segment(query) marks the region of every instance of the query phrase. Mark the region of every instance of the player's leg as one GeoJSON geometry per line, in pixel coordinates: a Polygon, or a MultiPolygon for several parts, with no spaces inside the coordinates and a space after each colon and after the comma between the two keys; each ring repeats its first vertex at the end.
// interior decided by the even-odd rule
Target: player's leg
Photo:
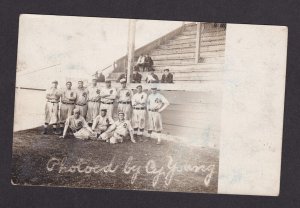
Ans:
{"type": "Polygon", "coordinates": [[[53,126],[52,127],[54,134],[59,134],[58,130],[57,132],[58,115],[59,104],[57,103],[51,103],[50,107],[49,105],[50,116],[50,120],[49,124],[53,126]]]}
{"type": "Polygon", "coordinates": [[[162,118],[160,113],[156,112],[155,115],[156,113],[155,118],[155,128],[157,139],[157,144],[161,144],[161,133],[163,128],[162,127],[162,118]]]}
{"type": "Polygon", "coordinates": [[[46,102],[45,109],[45,122],[43,126],[44,127],[43,130],[43,134],[47,134],[48,132],[48,127],[50,120],[50,113],[48,105],[48,102],[46,102]]]}
{"type": "Polygon", "coordinates": [[[93,103],[95,102],[88,102],[87,104],[88,108],[87,111],[86,120],[89,126],[91,127],[92,125],[92,121],[93,107],[94,109],[93,103]]]}
{"type": "Polygon", "coordinates": [[[148,111],[148,136],[147,134],[148,139],[152,138],[152,134],[154,129],[154,112],[148,111]]]}
{"type": "MultiPolygon", "coordinates": [[[[138,126],[138,137],[141,139],[139,140],[144,140],[142,139],[143,137],[145,126],[146,112],[145,110],[141,110],[139,111],[138,126]]],[[[145,141],[147,141],[146,139],[145,141]]]]}

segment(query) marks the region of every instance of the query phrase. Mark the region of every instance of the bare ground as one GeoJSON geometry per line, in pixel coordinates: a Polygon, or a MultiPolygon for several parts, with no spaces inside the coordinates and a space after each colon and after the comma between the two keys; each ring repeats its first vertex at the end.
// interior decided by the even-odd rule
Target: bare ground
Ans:
{"type": "Polygon", "coordinates": [[[152,140],[145,142],[132,143],[128,140],[121,144],[112,145],[101,141],[83,141],[70,137],[64,139],[60,139],[55,135],[42,135],[40,128],[14,132],[12,170],[12,183],[20,185],[61,186],[74,187],[99,188],[128,189],[158,191],[193,192],[217,193],[218,169],[218,151],[214,149],[197,147],[189,147],[183,144],[167,141],[163,141],[162,145],[156,145],[156,141],[152,140]],[[54,166],[54,162],[64,160],[63,164],[54,166]],[[211,179],[205,184],[204,180],[209,178],[211,172],[211,179]],[[47,162],[52,158],[58,159],[49,163],[47,162]],[[80,169],[76,169],[80,163],[80,169]],[[82,172],[84,169],[87,173],[82,172]]]}

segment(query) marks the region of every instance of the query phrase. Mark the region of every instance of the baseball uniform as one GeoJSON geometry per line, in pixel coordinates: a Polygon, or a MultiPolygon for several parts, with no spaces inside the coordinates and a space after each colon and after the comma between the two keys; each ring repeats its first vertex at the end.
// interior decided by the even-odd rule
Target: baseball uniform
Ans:
{"type": "Polygon", "coordinates": [[[82,139],[88,139],[95,136],[87,129],[89,128],[87,123],[83,117],[83,116],[80,115],[79,118],[75,118],[75,116],[73,115],[68,117],[65,123],[65,128],[70,128],[73,133],[75,138],[82,139]]]}
{"type": "Polygon", "coordinates": [[[109,142],[113,144],[118,143],[122,143],[124,139],[128,134],[131,130],[133,133],[133,130],[131,124],[129,120],[125,120],[121,121],[119,120],[117,121],[108,128],[114,130],[110,132],[105,132],[100,135],[103,140],[105,140],[109,139],[109,142]]]}
{"type": "Polygon", "coordinates": [[[169,103],[167,99],[161,94],[157,92],[158,93],[153,94],[152,92],[148,97],[147,101],[148,117],[148,131],[154,131],[158,132],[162,131],[163,127],[162,126],[162,120],[161,113],[158,112],[158,111],[164,104],[168,104],[169,103]]]}
{"type": "Polygon", "coordinates": [[[132,124],[135,131],[138,129],[141,130],[138,132],[134,132],[140,135],[142,135],[142,133],[145,127],[146,111],[147,98],[147,94],[144,92],[140,92],[142,93],[137,93],[133,95],[132,100],[133,111],[132,114],[132,124]]]}
{"type": "Polygon", "coordinates": [[[112,118],[106,115],[104,116],[99,115],[94,119],[92,127],[92,130],[95,132],[100,134],[107,130],[109,126],[113,124],[114,122],[112,118]]]}
{"type": "Polygon", "coordinates": [[[71,89],[64,89],[61,94],[61,98],[60,113],[60,123],[65,123],[66,119],[70,116],[71,116],[73,111],[75,107],[76,94],[75,90],[71,89]]]}
{"type": "Polygon", "coordinates": [[[113,115],[113,107],[114,101],[116,98],[117,93],[116,89],[112,87],[108,88],[107,87],[103,87],[100,91],[100,96],[106,95],[110,95],[104,98],[101,98],[101,101],[100,110],[102,109],[106,109],[107,111],[107,115],[110,117],[114,116],[113,115]]]}
{"type": "Polygon", "coordinates": [[[48,124],[56,124],[58,121],[58,113],[59,107],[60,93],[58,89],[53,87],[52,87],[46,91],[46,98],[47,100],[45,108],[45,123],[48,124]]]}
{"type": "Polygon", "coordinates": [[[88,90],[85,88],[77,88],[76,91],[76,95],[75,108],[80,110],[80,115],[84,118],[86,118],[87,112],[87,110],[88,106],[87,108],[88,96],[88,90]]]}
{"type": "Polygon", "coordinates": [[[87,117],[86,121],[89,123],[93,123],[93,120],[99,115],[100,107],[100,89],[96,86],[90,86],[88,89],[88,104],[87,117]]]}
{"type": "Polygon", "coordinates": [[[127,88],[120,88],[118,92],[118,112],[123,112],[125,117],[125,120],[130,120],[131,116],[131,104],[132,94],[133,94],[131,90],[127,88]]]}

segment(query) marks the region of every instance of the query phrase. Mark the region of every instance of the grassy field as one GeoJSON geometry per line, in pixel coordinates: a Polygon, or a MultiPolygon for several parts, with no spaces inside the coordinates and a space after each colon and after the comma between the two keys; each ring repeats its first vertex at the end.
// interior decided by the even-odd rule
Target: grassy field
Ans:
{"type": "Polygon", "coordinates": [[[74,187],[97,188],[130,189],[139,190],[162,191],[189,192],[200,192],[217,193],[218,169],[218,151],[215,149],[196,147],[190,147],[183,144],[169,141],[163,141],[161,145],[156,145],[156,141],[151,140],[134,144],[128,140],[121,144],[112,145],[104,142],[96,141],[82,141],[69,137],[64,139],[60,139],[55,135],[42,135],[40,128],[14,132],[13,150],[12,179],[14,184],[23,185],[60,186],[74,187]]]}

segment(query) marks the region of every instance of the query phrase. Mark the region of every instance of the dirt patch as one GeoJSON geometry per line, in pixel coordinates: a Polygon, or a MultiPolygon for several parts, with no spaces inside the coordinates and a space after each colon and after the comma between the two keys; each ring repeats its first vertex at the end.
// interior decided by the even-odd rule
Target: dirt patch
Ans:
{"type": "Polygon", "coordinates": [[[112,145],[104,142],[96,141],[83,141],[72,138],[60,139],[55,135],[41,135],[41,129],[37,128],[14,133],[13,150],[12,177],[13,183],[21,185],[62,186],[73,187],[102,188],[146,190],[157,191],[194,192],[202,192],[217,193],[218,169],[218,151],[214,149],[197,147],[188,147],[182,144],[168,141],[163,141],[162,145],[156,145],[156,141],[151,140],[134,144],[129,141],[120,144],[112,145]]]}

